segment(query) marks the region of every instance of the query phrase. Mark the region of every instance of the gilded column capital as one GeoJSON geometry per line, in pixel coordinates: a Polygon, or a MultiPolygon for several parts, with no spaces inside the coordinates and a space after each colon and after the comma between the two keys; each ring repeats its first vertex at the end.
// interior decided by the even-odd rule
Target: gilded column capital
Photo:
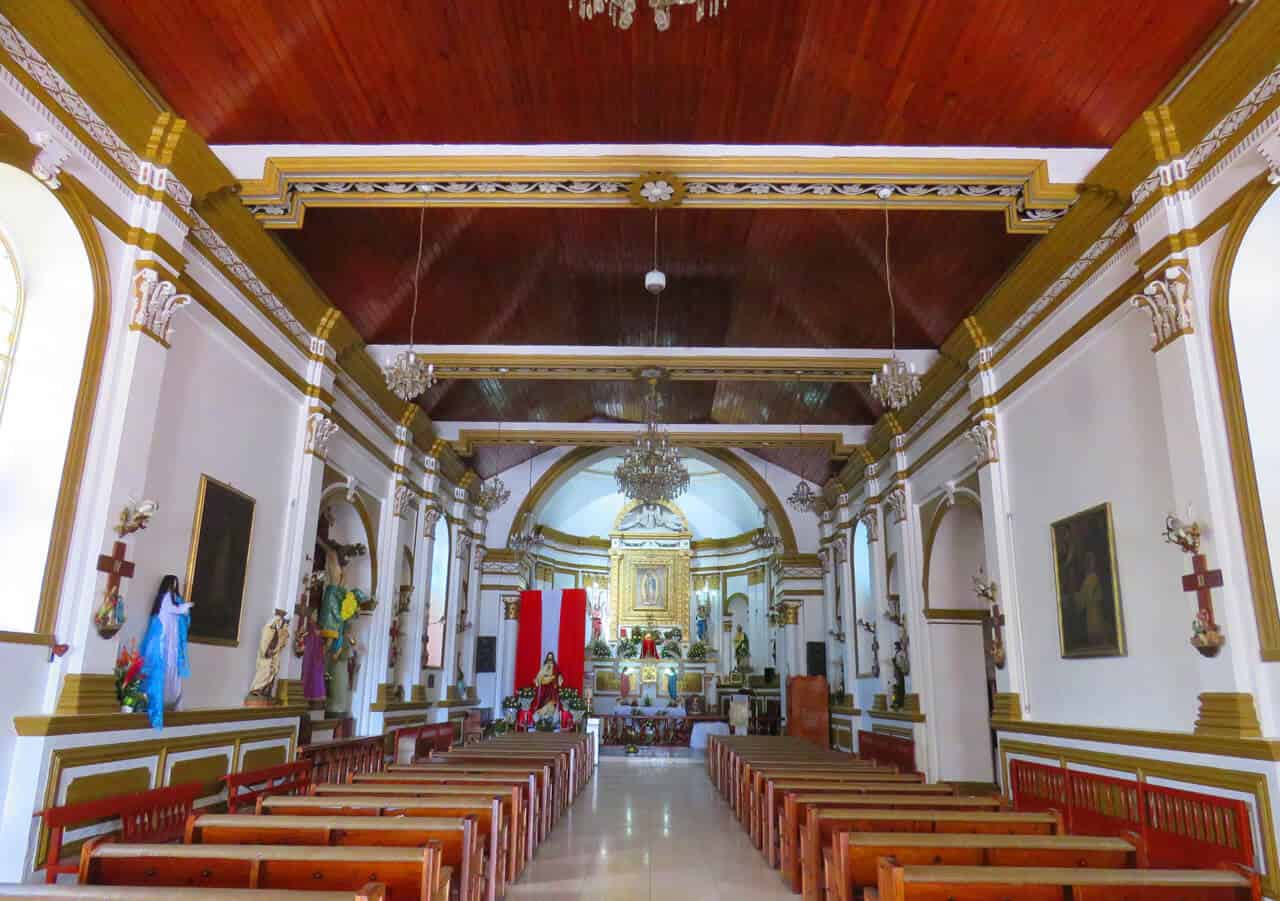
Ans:
{"type": "Polygon", "coordinates": [[[41,148],[30,166],[32,175],[54,192],[61,187],[59,176],[66,161],[70,155],[70,150],[48,131],[39,131],[34,136],[34,143],[41,148]]]}
{"type": "Polygon", "coordinates": [[[319,410],[313,410],[308,417],[307,422],[304,446],[304,453],[313,455],[322,460],[326,458],[328,446],[332,438],[339,430],[338,424],[319,410]]]}
{"type": "Polygon", "coordinates": [[[885,503],[893,515],[893,521],[898,524],[906,522],[908,515],[908,508],[905,488],[900,485],[891,490],[884,498],[885,503]]]}
{"type": "Polygon", "coordinates": [[[399,518],[404,516],[408,510],[410,504],[414,497],[414,493],[411,487],[404,482],[400,482],[396,486],[393,499],[393,513],[395,517],[399,518]]]}
{"type": "Polygon", "coordinates": [[[868,505],[861,510],[857,515],[857,519],[862,525],[866,529],[868,542],[875,542],[879,540],[879,518],[876,507],[872,505],[868,505]]]}
{"type": "Polygon", "coordinates": [[[519,619],[520,605],[520,600],[519,596],[504,596],[501,598],[503,605],[503,617],[505,621],[514,621],[519,619]]]}
{"type": "Polygon", "coordinates": [[[1146,308],[1152,319],[1152,351],[1157,352],[1175,341],[1180,337],[1194,332],[1191,311],[1191,287],[1189,274],[1184,266],[1175,264],[1165,268],[1163,277],[1152,280],[1141,293],[1131,296],[1130,301],[1135,308],[1146,308]]]}
{"type": "Polygon", "coordinates": [[[793,626],[799,624],[799,620],[800,602],[784,602],[781,607],[780,616],[780,621],[782,626],[793,626]]]}
{"type": "Polygon", "coordinates": [[[427,507],[423,512],[423,527],[424,525],[423,537],[427,539],[434,539],[435,535],[435,531],[443,512],[439,506],[433,504],[427,507]]]}
{"type": "Polygon", "coordinates": [[[191,296],[180,292],[173,282],[163,279],[155,268],[140,268],[134,275],[131,285],[134,303],[129,329],[141,332],[167,348],[174,332],[170,323],[176,311],[191,301],[191,296]]]}

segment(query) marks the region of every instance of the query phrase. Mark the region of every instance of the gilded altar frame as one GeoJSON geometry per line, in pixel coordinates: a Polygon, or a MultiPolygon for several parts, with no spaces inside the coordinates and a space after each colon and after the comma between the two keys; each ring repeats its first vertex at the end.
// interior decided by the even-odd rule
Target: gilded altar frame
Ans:
{"type": "Polygon", "coordinates": [[[610,596],[615,622],[620,626],[643,626],[652,623],[659,625],[675,625],[686,631],[690,620],[690,574],[691,552],[683,549],[671,550],[646,549],[633,551],[626,550],[614,551],[611,555],[610,580],[610,596]],[[664,567],[667,573],[666,584],[667,588],[665,609],[635,609],[636,580],[638,567],[664,567]]]}

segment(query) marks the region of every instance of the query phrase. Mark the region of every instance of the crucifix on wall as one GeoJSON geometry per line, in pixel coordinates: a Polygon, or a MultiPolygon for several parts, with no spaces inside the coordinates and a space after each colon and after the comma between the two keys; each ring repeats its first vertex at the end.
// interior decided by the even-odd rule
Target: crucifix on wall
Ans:
{"type": "Polygon", "coordinates": [[[1224,583],[1222,571],[1218,569],[1209,569],[1206,555],[1200,553],[1201,526],[1194,520],[1189,506],[1186,521],[1173,514],[1166,516],[1164,539],[1191,555],[1193,572],[1184,576],[1181,582],[1184,592],[1196,594],[1198,608],[1189,642],[1204,657],[1213,657],[1218,654],[1226,640],[1214,617],[1211,591],[1215,588],[1221,588],[1224,583]]]}
{"type": "Polygon", "coordinates": [[[101,637],[110,638],[116,634],[124,624],[123,602],[119,590],[122,579],[134,577],[135,563],[126,559],[127,546],[121,541],[115,541],[111,555],[100,555],[97,565],[97,571],[108,575],[102,603],[95,614],[94,620],[96,629],[101,637]]]}

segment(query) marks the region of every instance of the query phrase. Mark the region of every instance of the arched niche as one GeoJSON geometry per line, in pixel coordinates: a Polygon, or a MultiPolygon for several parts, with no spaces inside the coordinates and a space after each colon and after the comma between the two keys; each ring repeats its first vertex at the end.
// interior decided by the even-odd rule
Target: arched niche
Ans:
{"type": "Polygon", "coordinates": [[[925,535],[924,546],[923,586],[926,611],[959,610],[985,612],[985,606],[972,589],[972,579],[985,564],[983,521],[979,499],[970,492],[958,489],[952,497],[941,502],[931,518],[925,535]]]}
{"type": "Polygon", "coordinates": [[[319,508],[332,516],[331,537],[344,543],[363,543],[368,550],[367,554],[351,559],[344,570],[344,580],[348,587],[360,589],[372,597],[376,597],[377,587],[377,556],[375,520],[365,499],[359,491],[349,492],[345,484],[333,484],[323,491],[319,508]]]}
{"type": "Polygon", "coordinates": [[[78,183],[68,175],[54,192],[27,173],[36,150],[10,121],[0,116],[0,224],[22,284],[24,317],[0,426],[0,479],[4,484],[5,522],[21,526],[11,533],[0,522],[0,538],[10,562],[6,569],[14,602],[0,616],[0,630],[14,637],[30,633],[43,642],[54,629],[99,387],[110,322],[110,274],[101,242],[78,183]]]}
{"type": "MultiPolygon", "coordinates": [[[[711,465],[735,481],[758,505],[769,509],[773,525],[782,541],[785,554],[797,553],[795,534],[786,511],[776,494],[768,484],[748,463],[732,452],[720,449],[682,449],[682,453],[711,465]]],[[[508,536],[508,542],[532,515],[535,520],[542,506],[565,481],[596,462],[616,453],[616,448],[579,447],[571,450],[549,467],[535,483],[522,502],[512,521],[508,536]]]]}
{"type": "Polygon", "coordinates": [[[728,655],[728,667],[731,671],[736,665],[734,642],[739,626],[751,640],[750,650],[751,654],[750,664],[758,671],[761,667],[755,667],[754,661],[758,659],[763,649],[756,647],[753,635],[753,620],[750,600],[747,594],[738,591],[727,598],[724,605],[725,617],[731,621],[731,628],[724,653],[728,655]]]}
{"type": "Polygon", "coordinates": [[[1212,338],[1239,514],[1262,659],[1280,661],[1280,607],[1277,603],[1278,561],[1271,544],[1280,542],[1280,417],[1274,409],[1274,389],[1280,370],[1272,339],[1280,325],[1280,259],[1275,252],[1280,243],[1280,193],[1261,175],[1245,189],[1223,242],[1214,275],[1211,317],[1212,338]]]}

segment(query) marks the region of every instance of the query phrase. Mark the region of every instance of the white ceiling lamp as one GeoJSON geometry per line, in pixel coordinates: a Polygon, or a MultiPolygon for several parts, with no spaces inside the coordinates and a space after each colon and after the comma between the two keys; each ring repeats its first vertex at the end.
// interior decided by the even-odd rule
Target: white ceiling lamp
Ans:
{"type": "MultiPolygon", "coordinates": [[[[657,212],[655,208],[653,216],[654,237],[653,244],[653,268],[645,276],[645,290],[656,297],[661,294],[665,288],[667,283],[665,273],[659,268],[658,257],[658,217],[657,212]]],[[[656,323],[655,330],[654,343],[657,344],[656,323]]]]}
{"type": "MultiPolygon", "coordinates": [[[[642,0],[569,0],[570,12],[577,4],[579,17],[589,21],[597,15],[608,14],[613,25],[622,30],[630,29],[642,0]]],[[[695,21],[700,22],[705,18],[718,16],[722,8],[728,8],[728,0],[647,0],[647,4],[653,12],[654,24],[657,31],[664,32],[671,27],[671,9],[682,6],[694,6],[695,21]]]]}
{"type": "Polygon", "coordinates": [[[885,276],[890,308],[891,340],[891,359],[883,365],[881,372],[873,375],[871,387],[872,394],[881,405],[892,410],[903,409],[921,390],[920,377],[915,373],[914,366],[898,358],[896,351],[896,311],[893,297],[889,247],[890,241],[888,201],[893,191],[887,187],[881,187],[876,194],[884,202],[885,236],[885,276]]]}
{"type": "Polygon", "coordinates": [[[420,396],[436,383],[433,364],[426,364],[416,352],[414,341],[419,288],[418,284],[422,257],[425,216],[425,205],[420,214],[417,255],[413,278],[413,305],[411,313],[410,342],[409,348],[397,354],[390,364],[384,367],[383,373],[389,390],[402,400],[408,402],[420,396]]]}

